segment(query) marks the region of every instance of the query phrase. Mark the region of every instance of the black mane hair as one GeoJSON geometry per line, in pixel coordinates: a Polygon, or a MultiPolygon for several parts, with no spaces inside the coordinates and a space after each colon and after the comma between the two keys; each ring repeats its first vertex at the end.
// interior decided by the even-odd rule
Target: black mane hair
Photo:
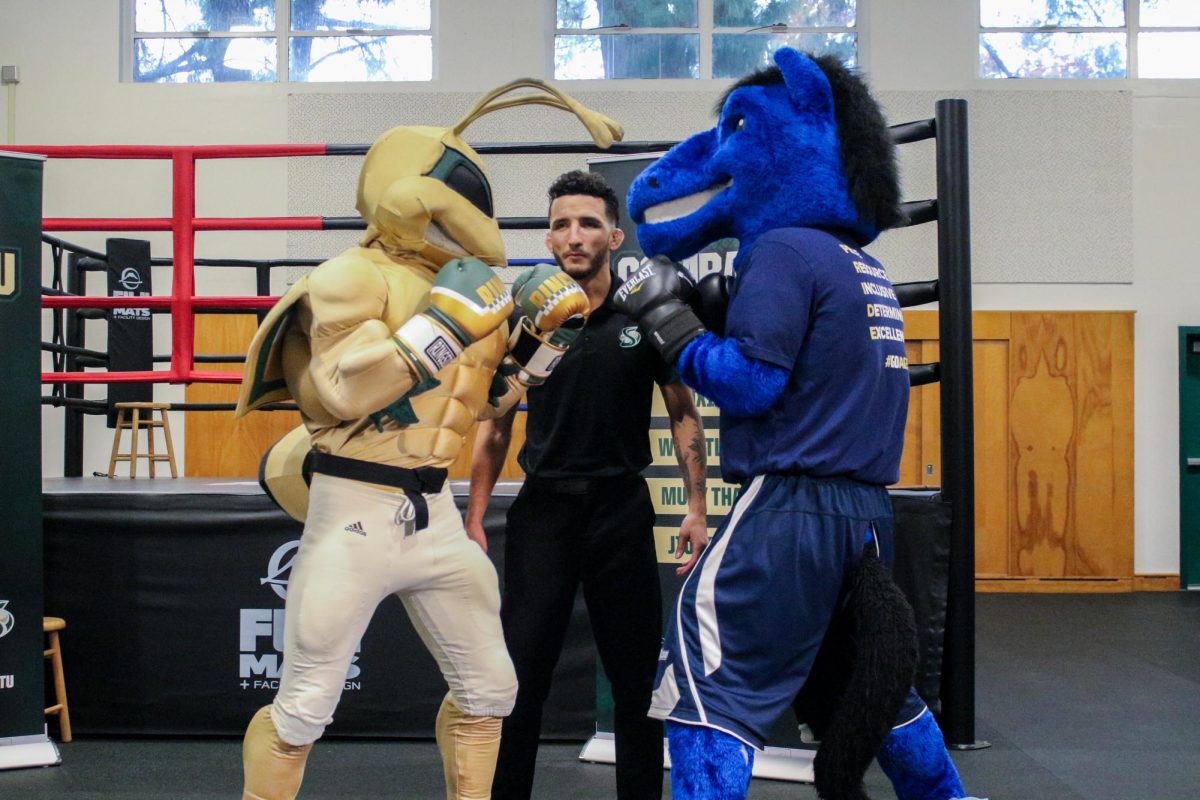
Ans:
{"type": "MultiPolygon", "coordinates": [[[[861,217],[881,231],[896,226],[904,219],[899,207],[900,191],[894,144],[878,104],[872,96],[864,80],[832,55],[813,56],[808,54],[825,75],[831,87],[842,161],[850,197],[861,217]]],[[[742,77],[722,95],[715,108],[717,116],[732,92],[745,86],[763,86],[783,82],[779,67],[772,65],[742,77]]]]}

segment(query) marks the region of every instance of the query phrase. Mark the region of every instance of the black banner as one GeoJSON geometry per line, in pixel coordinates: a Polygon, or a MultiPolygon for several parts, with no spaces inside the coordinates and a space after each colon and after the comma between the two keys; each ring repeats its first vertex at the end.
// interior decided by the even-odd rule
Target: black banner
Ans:
{"type": "MultiPolygon", "coordinates": [[[[47,611],[69,621],[63,640],[75,734],[240,735],[254,712],[274,698],[282,656],[284,604],[291,563],[298,547],[301,528],[255,487],[241,494],[216,486],[202,492],[189,491],[190,479],[171,482],[174,492],[113,493],[110,481],[48,481],[45,496],[47,611]]],[[[420,640],[397,597],[387,597],[376,611],[346,678],[343,694],[328,735],[430,737],[446,687],[434,660],[420,640]]],[[[549,739],[584,739],[593,731],[595,658],[582,600],[576,606],[545,714],[543,733],[549,739]]],[[[505,516],[512,497],[496,496],[484,520],[491,555],[501,573],[505,516]]],[[[466,506],[466,494],[455,497],[460,509],[466,506]]]]}
{"type": "Polygon", "coordinates": [[[949,503],[944,503],[939,490],[893,490],[891,494],[896,526],[896,548],[893,572],[895,580],[913,607],[918,633],[918,664],[914,682],[915,687],[928,706],[938,715],[941,710],[940,694],[948,596],[949,560],[952,509],[949,503]]]}
{"type": "Polygon", "coordinates": [[[44,736],[43,693],[43,640],[40,382],[40,293],[43,159],[0,153],[0,344],[5,372],[4,402],[0,403],[0,428],[4,433],[4,453],[0,461],[0,479],[5,503],[0,544],[0,740],[44,736]]]}
{"type": "MultiPolygon", "coordinates": [[[[149,308],[123,307],[107,311],[109,371],[147,371],[153,369],[152,315],[149,308]]],[[[151,259],[150,242],[143,240],[111,238],[106,241],[107,285],[109,296],[146,296],[151,294],[151,259]]],[[[116,383],[108,386],[108,427],[115,427],[116,414],[114,406],[116,402],[148,402],[153,400],[153,383],[116,383]]]]}

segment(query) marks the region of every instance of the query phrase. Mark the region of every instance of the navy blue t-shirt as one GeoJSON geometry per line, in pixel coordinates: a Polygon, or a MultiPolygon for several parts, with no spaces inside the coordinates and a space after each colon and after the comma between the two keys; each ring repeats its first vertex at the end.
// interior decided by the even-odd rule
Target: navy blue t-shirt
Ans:
{"type": "Polygon", "coordinates": [[[743,354],[791,371],[783,395],[767,413],[754,417],[721,416],[721,468],[726,481],[741,483],[753,476],[771,473],[800,473],[820,477],[846,476],[867,483],[885,485],[897,481],[910,388],[901,311],[887,274],[875,259],[829,232],[808,228],[784,228],[766,233],[738,257],[724,335],[735,339],[743,354]]]}

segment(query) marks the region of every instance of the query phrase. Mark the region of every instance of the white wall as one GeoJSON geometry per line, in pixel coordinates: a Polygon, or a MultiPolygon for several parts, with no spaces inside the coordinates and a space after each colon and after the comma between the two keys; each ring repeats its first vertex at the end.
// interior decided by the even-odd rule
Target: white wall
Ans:
{"type": "MultiPolygon", "coordinates": [[[[1132,282],[1116,284],[980,283],[974,301],[979,309],[1135,310],[1136,570],[1141,573],[1178,570],[1177,325],[1200,323],[1198,282],[1188,260],[1200,247],[1193,187],[1200,185],[1200,173],[1191,144],[1200,134],[1200,85],[1194,82],[986,83],[975,80],[974,0],[877,1],[863,11],[863,65],[882,92],[1094,91],[1132,93],[1131,141],[1114,143],[1132,161],[1132,282]]],[[[396,93],[407,103],[420,103],[422,94],[456,92],[475,94],[518,75],[548,76],[551,60],[548,36],[552,5],[548,0],[438,0],[437,78],[432,84],[387,86],[150,86],[119,83],[119,4],[54,0],[1,0],[0,5],[0,64],[18,64],[22,80],[17,92],[16,142],[34,144],[143,143],[275,143],[289,141],[289,93],[396,93]]],[[[167,216],[170,206],[168,168],[162,163],[54,161],[47,166],[46,216],[167,216]]],[[[280,215],[289,213],[289,173],[284,160],[208,163],[201,167],[198,197],[199,215],[280,215]]],[[[669,82],[570,83],[567,90],[599,97],[611,92],[636,92],[638,105],[693,96],[707,107],[723,83],[669,82]]],[[[285,234],[200,234],[198,256],[282,257],[289,246],[285,234]]],[[[43,414],[46,475],[61,474],[61,411],[43,414]]],[[[106,469],[110,435],[96,418],[88,419],[86,472],[106,469]]],[[[248,294],[254,290],[249,274],[238,280],[223,276],[198,280],[201,293],[248,294]]],[[[1046,234],[1038,245],[1068,261],[1074,257],[1046,234]]],[[[91,247],[102,247],[103,234],[69,236],[91,247]]],[[[183,397],[179,387],[158,387],[158,398],[173,400],[183,397]]],[[[166,272],[156,269],[156,294],[168,290],[166,272]]],[[[170,252],[167,239],[154,235],[155,255],[170,252]]],[[[165,353],[169,340],[165,327],[157,338],[157,350],[165,353]]],[[[680,137],[693,131],[674,129],[669,118],[662,126],[680,137]]],[[[1077,185],[1082,200],[1089,190],[1087,175],[1077,185]]],[[[976,181],[971,188],[978,198],[990,188],[976,181]]],[[[346,194],[352,187],[331,187],[331,192],[346,194]]],[[[528,190],[540,198],[540,180],[528,190]]],[[[1040,120],[1028,120],[1035,134],[1040,120]]]]}

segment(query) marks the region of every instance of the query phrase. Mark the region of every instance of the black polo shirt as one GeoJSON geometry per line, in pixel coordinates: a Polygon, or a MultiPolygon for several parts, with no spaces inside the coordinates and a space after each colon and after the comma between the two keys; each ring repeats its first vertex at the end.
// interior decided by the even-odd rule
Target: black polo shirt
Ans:
{"type": "Polygon", "coordinates": [[[677,380],[675,371],[640,333],[636,325],[612,306],[613,297],[620,282],[614,273],[606,301],[591,314],[582,332],[543,385],[529,389],[527,396],[528,413],[525,443],[517,459],[526,474],[544,478],[596,478],[638,474],[650,463],[649,432],[654,386],[677,380]]]}

